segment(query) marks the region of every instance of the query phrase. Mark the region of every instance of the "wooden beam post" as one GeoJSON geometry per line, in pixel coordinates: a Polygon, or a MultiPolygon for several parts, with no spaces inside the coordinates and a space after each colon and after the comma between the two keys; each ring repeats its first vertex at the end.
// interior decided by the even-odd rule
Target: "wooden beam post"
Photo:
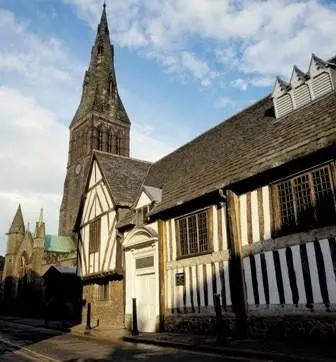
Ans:
{"type": "Polygon", "coordinates": [[[229,270],[230,280],[230,286],[233,310],[236,316],[236,335],[239,339],[246,335],[247,323],[247,310],[246,295],[243,268],[243,262],[240,229],[239,214],[240,216],[239,203],[239,196],[230,190],[226,190],[227,203],[227,207],[228,245],[230,252],[229,270]]]}
{"type": "Polygon", "coordinates": [[[160,323],[159,327],[160,331],[164,331],[164,324],[166,312],[166,295],[165,291],[166,281],[166,241],[166,224],[164,220],[159,220],[158,223],[159,239],[158,243],[159,251],[159,281],[160,315],[160,323]]]}

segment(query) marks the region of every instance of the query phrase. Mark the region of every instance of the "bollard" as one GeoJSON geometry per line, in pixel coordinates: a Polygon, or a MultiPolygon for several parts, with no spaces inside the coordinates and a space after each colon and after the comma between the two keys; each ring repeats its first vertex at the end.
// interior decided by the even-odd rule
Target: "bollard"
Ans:
{"type": "Polygon", "coordinates": [[[89,330],[91,327],[90,323],[91,319],[91,303],[88,303],[87,306],[87,313],[86,326],[86,330],[89,330]]]}
{"type": "Polygon", "coordinates": [[[132,315],[133,319],[132,330],[132,335],[135,336],[139,334],[137,322],[137,311],[136,302],[136,298],[132,298],[132,315]]]}
{"type": "Polygon", "coordinates": [[[222,344],[223,340],[223,330],[222,315],[220,301],[220,296],[219,294],[215,294],[214,296],[214,300],[216,317],[216,330],[217,342],[218,344],[222,344]]]}

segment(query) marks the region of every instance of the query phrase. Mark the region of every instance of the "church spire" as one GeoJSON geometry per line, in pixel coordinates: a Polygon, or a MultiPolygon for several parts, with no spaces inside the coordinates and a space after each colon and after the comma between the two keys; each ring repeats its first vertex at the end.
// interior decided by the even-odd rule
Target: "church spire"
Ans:
{"type": "Polygon", "coordinates": [[[117,114],[120,121],[125,124],[131,124],[117,92],[117,86],[114,67],[114,49],[110,40],[107,15],[105,2],[104,4],[96,35],[95,42],[92,48],[89,68],[86,72],[84,78],[82,96],[80,104],[70,127],[71,128],[78,124],[92,111],[99,112],[105,118],[111,118],[111,115],[117,114]]]}
{"type": "Polygon", "coordinates": [[[15,215],[10,228],[8,234],[15,234],[19,233],[23,234],[25,232],[25,228],[22,214],[21,205],[19,204],[18,208],[15,215]]]}
{"type": "Polygon", "coordinates": [[[106,4],[104,0],[103,9],[101,16],[100,22],[98,26],[98,33],[102,33],[106,32],[108,35],[109,31],[108,28],[108,24],[106,10],[106,4]]]}

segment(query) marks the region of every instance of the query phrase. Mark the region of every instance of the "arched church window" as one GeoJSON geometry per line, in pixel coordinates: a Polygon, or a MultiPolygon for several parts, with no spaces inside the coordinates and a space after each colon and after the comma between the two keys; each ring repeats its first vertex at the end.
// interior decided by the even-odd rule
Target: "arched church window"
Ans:
{"type": "Polygon", "coordinates": [[[120,135],[116,135],[116,141],[115,145],[116,149],[114,150],[116,150],[116,154],[118,154],[118,156],[121,152],[121,139],[120,135]]]}
{"type": "Polygon", "coordinates": [[[98,133],[97,136],[97,140],[98,140],[97,144],[97,148],[98,150],[102,150],[103,144],[103,132],[101,128],[99,128],[97,132],[98,133]]]}
{"type": "Polygon", "coordinates": [[[111,132],[109,132],[107,138],[107,152],[113,153],[111,152],[113,152],[112,145],[112,137],[113,137],[111,132]]]}

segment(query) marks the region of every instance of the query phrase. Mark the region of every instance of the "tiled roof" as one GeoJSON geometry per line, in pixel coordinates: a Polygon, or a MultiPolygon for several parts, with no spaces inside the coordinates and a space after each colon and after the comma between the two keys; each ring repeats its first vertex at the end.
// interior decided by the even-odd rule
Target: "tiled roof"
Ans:
{"type": "Polygon", "coordinates": [[[215,190],[284,163],[292,159],[305,155],[329,145],[336,143],[336,94],[333,92],[279,119],[275,120],[272,99],[268,96],[220,124],[153,164],[145,181],[146,185],[162,188],[162,201],[153,209],[152,214],[157,213],[215,190]]]}
{"type": "Polygon", "coordinates": [[[48,252],[58,252],[62,253],[71,252],[76,250],[76,246],[74,240],[70,237],[62,236],[50,235],[46,235],[45,237],[44,246],[44,250],[48,252]]]}
{"type": "Polygon", "coordinates": [[[96,158],[110,189],[114,202],[118,205],[131,207],[135,200],[151,165],[149,162],[139,160],[107,153],[94,151],[96,158]]]}

